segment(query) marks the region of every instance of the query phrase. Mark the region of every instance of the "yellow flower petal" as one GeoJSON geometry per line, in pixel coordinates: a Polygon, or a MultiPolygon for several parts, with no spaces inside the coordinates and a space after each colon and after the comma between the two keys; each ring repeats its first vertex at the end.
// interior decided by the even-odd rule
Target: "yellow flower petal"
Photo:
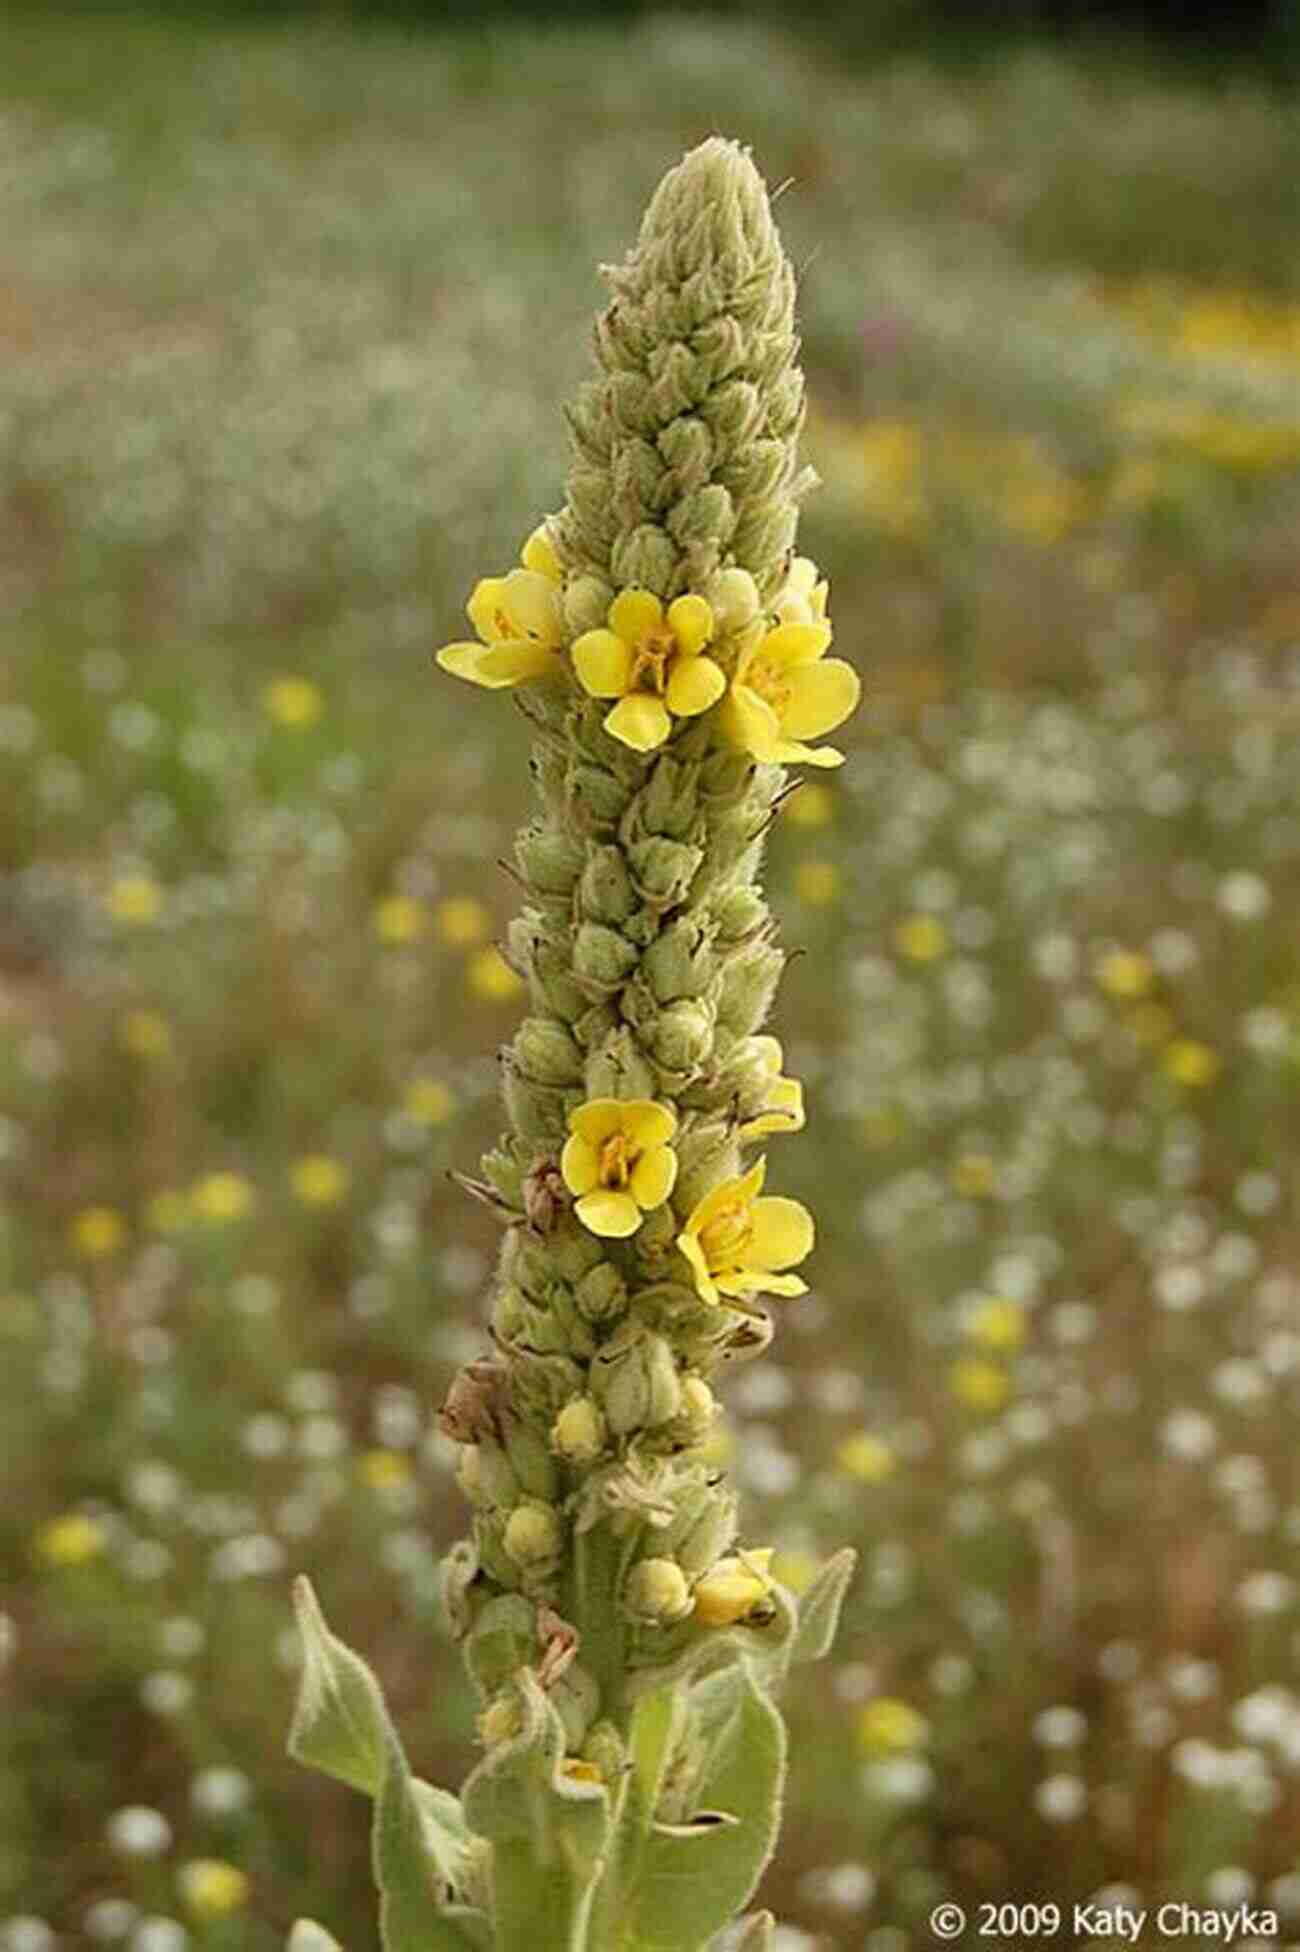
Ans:
{"type": "Polygon", "coordinates": [[[700,595],[688,594],[679,597],[670,605],[667,614],[667,622],[681,652],[689,658],[698,654],[714,633],[714,616],[709,603],[700,595]]]}
{"type": "Polygon", "coordinates": [[[629,644],[636,644],[642,637],[658,628],[663,620],[663,607],[658,597],[646,589],[634,588],[622,591],[611,605],[607,615],[610,628],[629,644]]]}
{"type": "Polygon", "coordinates": [[[632,1169],[629,1183],[632,1194],[640,1207],[648,1211],[662,1205],[670,1195],[676,1180],[678,1165],[677,1155],[668,1145],[654,1147],[642,1154],[632,1169]]]}
{"type": "Polygon", "coordinates": [[[603,1237],[624,1238],[634,1234],[641,1224],[642,1211],[630,1193],[599,1188],[579,1199],[575,1206],[576,1215],[589,1230],[603,1237]]]}
{"type": "Polygon", "coordinates": [[[764,661],[780,666],[803,666],[820,659],[832,640],[830,627],[821,623],[789,622],[781,624],[766,634],[762,642],[760,654],[764,661]]]}
{"type": "Polygon", "coordinates": [[[613,736],[632,749],[641,752],[654,751],[665,742],[671,730],[671,722],[667,708],[659,698],[643,694],[632,694],[622,698],[604,720],[605,729],[613,736]]]}
{"type": "Polygon", "coordinates": [[[697,1237],[693,1232],[685,1231],[677,1236],[677,1246],[690,1265],[694,1274],[696,1288],[702,1299],[716,1305],[720,1298],[718,1289],[709,1270],[697,1237]]]}
{"type": "Polygon", "coordinates": [[[567,1188],[576,1195],[583,1196],[595,1190],[599,1184],[599,1159],[595,1147],[581,1133],[573,1132],[567,1140],[561,1155],[561,1173],[567,1188]]]}
{"type": "Polygon", "coordinates": [[[754,1202],[752,1213],[752,1235],[744,1256],[746,1266],[764,1270],[785,1268],[803,1261],[814,1248],[815,1232],[812,1215],[797,1201],[781,1197],[765,1197],[754,1202]]]}
{"type": "Polygon", "coordinates": [[[539,524],[529,536],[521,552],[521,561],[526,568],[543,576],[557,585],[562,579],[562,572],[559,560],[550,541],[544,524],[539,524]]]}
{"type": "Polygon", "coordinates": [[[620,1117],[618,1129],[623,1130],[636,1147],[641,1150],[664,1146],[673,1138],[677,1129],[677,1117],[672,1108],[649,1100],[631,1100],[619,1102],[620,1117]]]}
{"type": "Polygon", "coordinates": [[[780,722],[771,706],[749,687],[734,681],[722,714],[722,728],[726,736],[736,745],[764,763],[773,763],[781,740],[780,722]]]}
{"type": "Polygon", "coordinates": [[[571,1111],[568,1119],[570,1131],[580,1135],[595,1149],[607,1139],[624,1128],[622,1123],[626,1102],[611,1098],[598,1098],[587,1102],[571,1111]]]}
{"type": "Polygon", "coordinates": [[[526,567],[511,571],[504,580],[503,590],[505,610],[516,633],[526,633],[549,645],[558,643],[561,630],[561,616],[559,596],[555,584],[544,575],[526,567]]]}
{"type": "Polygon", "coordinates": [[[790,1297],[797,1297],[808,1292],[807,1284],[797,1276],[759,1268],[742,1270],[736,1273],[716,1276],[716,1284],[722,1294],[739,1298],[761,1292],[772,1293],[790,1297]]]}
{"type": "Polygon", "coordinates": [[[492,646],[481,647],[477,667],[480,682],[513,685],[535,677],[547,676],[559,667],[556,651],[550,646],[529,638],[501,639],[492,646]]]}
{"type": "Polygon", "coordinates": [[[674,715],[685,717],[698,715],[713,707],[726,691],[726,679],[721,669],[710,657],[692,656],[676,659],[670,673],[666,690],[666,703],[674,715]]]}
{"type": "Polygon", "coordinates": [[[802,1082],[795,1078],[778,1078],[773,1081],[763,1111],[740,1126],[739,1135],[742,1139],[753,1139],[769,1134],[802,1130],[806,1122],[802,1082]]]}
{"type": "Polygon", "coordinates": [[[506,579],[498,577],[482,578],[476,584],[467,603],[467,613],[484,643],[492,643],[512,634],[506,619],[504,596],[506,579]]]}
{"type": "Polygon", "coordinates": [[[791,696],[781,716],[781,734],[797,740],[817,737],[843,722],[857,706],[861,693],[861,681],[854,667],[840,659],[830,659],[794,669],[789,676],[791,696]]]}
{"type": "Polygon", "coordinates": [[[493,673],[485,673],[481,668],[483,658],[489,654],[489,647],[482,643],[472,642],[457,642],[441,648],[435,655],[438,666],[453,675],[490,689],[506,688],[514,681],[511,677],[493,673]]]}
{"type": "Polygon", "coordinates": [[[829,746],[811,747],[794,741],[782,740],[778,745],[773,756],[774,762],[783,765],[800,763],[814,766],[822,769],[835,768],[843,764],[845,755],[837,749],[829,746]]]}
{"type": "Polygon", "coordinates": [[[589,695],[602,698],[621,698],[626,692],[631,681],[632,655],[627,643],[612,631],[602,628],[583,633],[572,645],[573,663],[580,682],[589,695]]]}

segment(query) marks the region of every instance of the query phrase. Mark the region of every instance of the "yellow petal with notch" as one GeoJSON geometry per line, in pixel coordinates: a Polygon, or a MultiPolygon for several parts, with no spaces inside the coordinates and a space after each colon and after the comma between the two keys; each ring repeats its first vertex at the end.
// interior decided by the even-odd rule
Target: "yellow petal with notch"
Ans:
{"type": "Polygon", "coordinates": [[[639,1150],[666,1145],[677,1131],[677,1116],[671,1107],[649,1100],[620,1101],[620,1127],[639,1150]]]}
{"type": "Polygon", "coordinates": [[[621,592],[611,605],[607,615],[609,626],[630,644],[636,644],[643,636],[659,628],[663,621],[663,608],[659,598],[649,591],[641,588],[633,588],[621,592]]]}
{"type": "Polygon", "coordinates": [[[783,736],[796,740],[815,738],[841,724],[856,708],[861,696],[861,681],[855,668],[842,659],[829,659],[790,671],[790,698],[780,718],[783,736]]]}
{"type": "Polygon", "coordinates": [[[595,1190],[599,1184],[599,1157],[595,1146],[584,1136],[576,1132],[570,1135],[562,1151],[560,1164],[562,1177],[569,1190],[577,1196],[583,1196],[595,1190]]]}
{"type": "Polygon", "coordinates": [[[630,1191],[640,1207],[648,1211],[661,1205],[669,1198],[676,1180],[678,1165],[677,1155],[669,1146],[661,1145],[646,1151],[637,1161],[630,1175],[630,1191]]]}
{"type": "Polygon", "coordinates": [[[627,1192],[598,1189],[579,1199],[575,1206],[576,1215],[589,1230],[603,1237],[626,1238],[635,1233],[641,1224],[642,1212],[635,1199],[627,1192]]]}
{"type": "Polygon", "coordinates": [[[779,625],[767,633],[761,645],[761,655],[764,660],[779,666],[802,666],[820,659],[832,640],[832,633],[829,626],[819,623],[790,622],[779,625]]]}
{"type": "Polygon", "coordinates": [[[698,715],[713,707],[726,691],[726,679],[721,669],[711,658],[704,656],[679,657],[673,664],[666,690],[666,701],[671,713],[685,717],[698,715]]]}
{"type": "Polygon", "coordinates": [[[667,740],[671,729],[671,719],[662,699],[641,693],[633,693],[621,698],[604,720],[605,730],[635,751],[644,752],[655,750],[667,740]]]}
{"type": "Polygon", "coordinates": [[[583,633],[574,643],[572,649],[573,663],[580,682],[589,695],[600,698],[622,698],[631,680],[632,654],[625,641],[611,630],[602,628],[583,633]]]}
{"type": "Polygon", "coordinates": [[[702,597],[695,594],[686,594],[674,600],[667,611],[667,622],[680,651],[689,658],[697,655],[714,634],[715,623],[711,605],[702,597]]]}
{"type": "Polygon", "coordinates": [[[625,1102],[611,1098],[599,1098],[588,1101],[570,1112],[568,1121],[571,1133],[578,1134],[594,1147],[598,1147],[607,1139],[623,1129],[622,1119],[625,1108],[625,1102]]]}
{"type": "Polygon", "coordinates": [[[798,1201],[781,1197],[765,1197],[754,1202],[752,1213],[752,1233],[745,1252],[745,1266],[765,1271],[792,1266],[803,1261],[814,1248],[815,1232],[812,1215],[798,1201]]]}

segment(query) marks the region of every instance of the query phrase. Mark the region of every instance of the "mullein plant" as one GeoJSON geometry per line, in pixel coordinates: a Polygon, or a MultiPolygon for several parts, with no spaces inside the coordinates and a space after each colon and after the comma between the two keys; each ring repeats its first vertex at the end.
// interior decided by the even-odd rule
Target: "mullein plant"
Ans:
{"type": "MultiPolygon", "coordinates": [[[[305,1580],[296,1593],[305,1657],[291,1752],[374,1797],[373,1857],[387,1952],[689,1952],[770,1944],[771,1914],[739,1918],[775,1845],[785,1770],[785,1732],[772,1698],[790,1663],[820,1657],[829,1645],[854,1558],[836,1554],[796,1601],[771,1575],[772,1548],[742,1542],[736,1496],[719,1467],[717,1375],[764,1352],[774,1331],[766,1300],[800,1295],[814,1220],[799,1202],[767,1192],[765,1146],[804,1125],[802,1094],[764,1025],[784,963],[757,878],[765,836],[795,766],[832,767],[842,755],[816,741],[853,712],[860,682],[830,648],[825,582],[793,549],[799,499],[814,480],[796,461],[804,398],[793,325],[794,284],[760,176],[742,149],[714,138],[692,152],[661,183],[595,332],[599,370],[570,411],[574,456],[565,506],[528,537],[519,567],[477,583],[467,607],[476,636],[437,653],[442,669],[487,689],[513,688],[534,729],[538,811],[514,847],[526,905],[509,929],[508,956],[528,985],[529,1012],[502,1058],[509,1130],[467,1185],[505,1228],[486,1354],[456,1375],[441,1413],[473,1524],[444,1562],[445,1609],[479,1698],[482,1757],[457,1796],[412,1777],[373,1675],[327,1628],[305,1580]]],[[[332,1944],[320,1927],[300,1921],[294,1952],[332,1944]]]]}

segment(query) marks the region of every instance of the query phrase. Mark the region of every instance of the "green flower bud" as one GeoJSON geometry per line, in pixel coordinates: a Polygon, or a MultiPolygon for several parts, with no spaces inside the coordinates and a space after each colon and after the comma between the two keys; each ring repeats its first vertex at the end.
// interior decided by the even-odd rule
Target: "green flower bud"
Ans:
{"type": "Polygon", "coordinates": [[[515,856],[521,872],[535,895],[567,896],[575,885],[585,863],[585,847],[580,840],[562,830],[549,826],[525,829],[515,840],[515,856]]]}
{"type": "Polygon", "coordinates": [[[632,844],[628,852],[632,879],[641,899],[660,909],[678,905],[686,900],[693,878],[704,857],[701,848],[658,836],[632,844]]]}
{"type": "Polygon", "coordinates": [[[627,1287],[623,1277],[611,1263],[604,1262],[592,1270],[579,1281],[575,1291],[576,1305],[581,1314],[590,1322],[599,1323],[616,1317],[626,1310],[628,1300],[627,1287]]]}
{"type": "Polygon", "coordinates": [[[580,1085],[583,1072],[583,1055],[566,1025],[551,1018],[529,1017],[520,1025],[512,1047],[512,1059],[516,1070],[531,1082],[559,1086],[580,1085]]]}
{"type": "Polygon", "coordinates": [[[479,1556],[473,1544],[467,1540],[461,1540],[452,1546],[443,1559],[440,1569],[440,1596],[450,1632],[454,1639],[461,1641],[470,1630],[474,1620],[474,1602],[471,1596],[479,1570],[479,1556]]]}
{"type": "Polygon", "coordinates": [[[629,801],[629,788],[612,773],[594,764],[583,764],[575,767],[570,780],[570,792],[573,800],[595,826],[612,826],[622,818],[629,801]]]}
{"type": "Polygon", "coordinates": [[[702,1576],[729,1550],[736,1537],[738,1529],[737,1501],[734,1493],[719,1488],[712,1488],[709,1499],[680,1539],[674,1543],[674,1550],[685,1575],[692,1581],[702,1576]]]}
{"type": "Polygon", "coordinates": [[[583,1389],[583,1373],[576,1363],[559,1354],[540,1354],[517,1346],[510,1351],[512,1375],[512,1392],[516,1408],[529,1419],[548,1427],[564,1403],[583,1389]]]}
{"type": "Polygon", "coordinates": [[[473,1542],[483,1571],[500,1586],[510,1589],[518,1585],[518,1570],[504,1550],[503,1539],[506,1519],[502,1511],[480,1511],[475,1514],[473,1525],[473,1542]]]}
{"type": "Polygon", "coordinates": [[[586,1464],[596,1461],[606,1446],[606,1422],[599,1407],[590,1396],[574,1397],[561,1411],[552,1426],[551,1442],[554,1449],[567,1463],[586,1464]]]}
{"type": "Polygon", "coordinates": [[[550,1246],[551,1261],[555,1270],[566,1282],[576,1286],[588,1272],[595,1268],[604,1260],[604,1250],[601,1242],[588,1231],[575,1225],[553,1235],[550,1246]]]}
{"type": "Polygon", "coordinates": [[[563,1536],[559,1514],[551,1504],[539,1501],[527,1501],[516,1506],[507,1520],[503,1535],[503,1545],[508,1558],[521,1568],[534,1571],[554,1562],[558,1558],[563,1536]]]}
{"type": "Polygon", "coordinates": [[[468,1501],[475,1505],[488,1500],[483,1484],[480,1467],[480,1452],[478,1444],[465,1444],[460,1447],[455,1469],[456,1480],[468,1501]]]}
{"type": "Polygon", "coordinates": [[[536,1146],[548,1148],[562,1142],[566,1117],[565,1095],[563,1087],[539,1083],[525,1076],[510,1061],[503,1069],[502,1090],[507,1112],[518,1136],[536,1146]]]}
{"type": "Polygon", "coordinates": [[[618,537],[611,552],[610,567],[613,579],[619,587],[643,587],[662,597],[668,595],[677,566],[678,553],[674,543],[664,531],[650,523],[643,523],[629,533],[618,537]]]}
{"type": "Polygon", "coordinates": [[[678,1074],[684,1083],[708,1058],[711,1049],[715,1013],[705,1001],[684,1000],[668,1006],[659,1014],[649,1038],[650,1048],[659,1066],[666,1071],[678,1074]]]}
{"type": "Polygon", "coordinates": [[[557,1495],[559,1486],[556,1466],[544,1437],[526,1421],[512,1418],[507,1431],[505,1449],[515,1476],[523,1491],[539,1499],[550,1501],[557,1495]]]}
{"type": "Polygon", "coordinates": [[[624,922],[633,911],[635,898],[627,864],[621,850],[614,845],[591,849],[580,881],[579,898],[581,914],[593,920],[613,924],[624,922]]]}
{"type": "Polygon", "coordinates": [[[719,1407],[716,1397],[706,1381],[700,1375],[688,1375],[682,1379],[681,1405],[678,1421],[683,1427],[683,1433],[689,1442],[698,1442],[707,1436],[718,1413],[719,1407]]]}
{"type": "Polygon", "coordinates": [[[693,1602],[688,1583],[680,1567],[673,1560],[665,1558],[648,1558],[631,1567],[624,1588],[624,1609],[634,1621],[652,1625],[668,1625],[685,1618],[691,1610],[693,1602]]]}
{"type": "Polygon", "coordinates": [[[498,1289],[492,1308],[492,1322],[495,1333],[502,1343],[508,1344],[518,1338],[523,1332],[529,1311],[520,1291],[512,1286],[506,1286],[498,1289]]]}
{"type": "Polygon", "coordinates": [[[603,1405],[612,1433],[623,1436],[663,1424],[678,1414],[681,1397],[680,1383],[670,1345],[662,1336],[633,1329],[618,1332],[591,1364],[592,1391],[603,1405]]]}
{"type": "Polygon", "coordinates": [[[607,1039],[601,1048],[593,1051],[586,1062],[585,1085],[587,1098],[654,1099],[657,1094],[658,1080],[654,1069],[639,1049],[630,1031],[624,1026],[607,1039]]]}
{"type": "Polygon", "coordinates": [[[682,765],[668,753],[659,756],[649,777],[629,812],[624,840],[631,843],[644,836],[682,839],[690,830],[696,819],[695,767],[682,765]]]}
{"type": "Polygon", "coordinates": [[[710,604],[720,633],[728,635],[739,630],[759,615],[760,599],[757,585],[747,571],[734,567],[721,570],[712,577],[702,593],[710,604]]]}
{"type": "Polygon", "coordinates": [[[721,889],[713,897],[710,906],[720,940],[729,943],[744,941],[769,925],[769,917],[761,894],[752,886],[740,885],[721,889]]]}
{"type": "Polygon", "coordinates": [[[684,997],[701,995],[707,988],[713,974],[713,958],[701,921],[686,915],[661,932],[642,958],[642,973],[659,1003],[668,1003],[684,997]]]}
{"type": "Polygon", "coordinates": [[[534,1661],[536,1642],[536,1607],[519,1593],[507,1593],[491,1599],[480,1610],[464,1646],[464,1655],[473,1680],[485,1697],[490,1697],[506,1686],[519,1668],[534,1661]]]}
{"type": "Polygon", "coordinates": [[[513,1506],[519,1498],[521,1486],[505,1450],[492,1437],[484,1436],[477,1445],[477,1461],[475,1475],[482,1499],[491,1506],[505,1508],[513,1506]]]}
{"type": "Polygon", "coordinates": [[[609,584],[596,577],[587,575],[574,578],[566,585],[563,601],[565,621],[569,631],[575,637],[588,630],[604,627],[608,610],[615,593],[609,584]]]}
{"type": "Polygon", "coordinates": [[[550,1285],[555,1279],[556,1265],[545,1245],[528,1229],[516,1227],[507,1234],[502,1259],[503,1272],[520,1288],[526,1298],[536,1304],[545,1305],[550,1285]]]}
{"type": "Polygon", "coordinates": [[[702,798],[718,809],[737,804],[748,792],[754,768],[753,761],[746,756],[720,747],[710,753],[701,767],[698,789],[702,798]]]}
{"type": "Polygon", "coordinates": [[[506,1144],[484,1153],[481,1163],[484,1178],[506,1205],[517,1209],[523,1206],[523,1169],[506,1144]]]}
{"type": "Polygon", "coordinates": [[[477,1725],[479,1737],[484,1747],[490,1749],[511,1740],[521,1732],[523,1724],[522,1712],[516,1697],[510,1693],[503,1693],[479,1716],[477,1725]]]}
{"type": "Polygon", "coordinates": [[[597,998],[615,993],[627,979],[638,960],[637,949],[614,929],[592,922],[584,922],[577,931],[574,953],[574,969],[576,978],[588,994],[597,998]]]}
{"type": "Polygon", "coordinates": [[[784,965],[784,954],[761,941],[734,951],[724,965],[721,995],[718,1002],[718,1021],[738,1036],[749,1035],[758,1030],[768,1014],[784,965]]]}

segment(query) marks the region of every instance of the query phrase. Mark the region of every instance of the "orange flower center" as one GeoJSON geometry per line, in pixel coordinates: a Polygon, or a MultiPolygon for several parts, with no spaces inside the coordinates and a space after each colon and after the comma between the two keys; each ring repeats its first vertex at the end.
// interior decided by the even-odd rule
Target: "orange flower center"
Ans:
{"type": "Polygon", "coordinates": [[[601,1184],[610,1188],[622,1189],[628,1185],[632,1163],[631,1146],[625,1133],[615,1133],[603,1142],[599,1156],[599,1172],[601,1184]]]}
{"type": "Polygon", "coordinates": [[[634,649],[630,689],[662,696],[666,688],[669,662],[678,648],[670,631],[650,631],[641,638],[634,649]]]}
{"type": "Polygon", "coordinates": [[[774,663],[757,657],[745,675],[744,683],[773,708],[779,720],[783,717],[791,699],[792,689],[786,673],[774,663]]]}
{"type": "Polygon", "coordinates": [[[707,1265],[712,1269],[738,1265],[752,1234],[752,1218],[749,1206],[742,1202],[732,1202],[701,1229],[700,1241],[707,1265]]]}

